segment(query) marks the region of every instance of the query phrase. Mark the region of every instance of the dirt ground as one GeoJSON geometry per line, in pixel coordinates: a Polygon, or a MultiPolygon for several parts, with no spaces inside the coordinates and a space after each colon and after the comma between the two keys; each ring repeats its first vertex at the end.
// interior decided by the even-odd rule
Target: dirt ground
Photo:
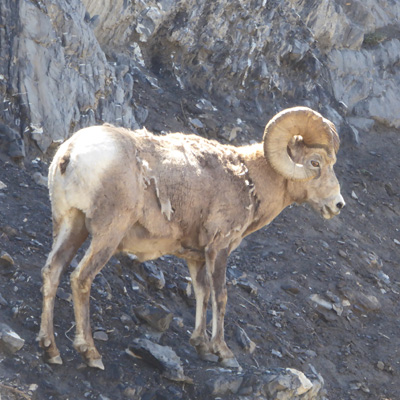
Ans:
{"type": "MultiPolygon", "coordinates": [[[[230,257],[228,275],[228,303],[226,319],[226,339],[245,371],[253,371],[261,368],[290,367],[306,372],[314,368],[324,379],[329,400],[396,400],[400,398],[400,264],[400,183],[399,133],[383,127],[361,134],[359,145],[344,133],[336,170],[347,206],[338,217],[327,222],[304,205],[287,208],[270,226],[248,237],[230,257]],[[245,353],[237,343],[235,332],[237,326],[241,326],[258,347],[252,355],[245,353]],[[251,293],[236,283],[239,276],[255,285],[257,293],[251,293]],[[311,299],[317,300],[325,300],[326,308],[311,299]]],[[[0,179],[7,187],[0,190],[0,249],[12,257],[14,265],[3,263],[0,268],[0,294],[5,301],[0,302],[0,322],[6,323],[26,341],[24,347],[12,356],[0,352],[0,398],[5,399],[199,399],[212,399],[205,384],[215,373],[217,366],[198,359],[188,340],[194,325],[194,299],[181,291],[177,284],[189,275],[183,262],[173,257],[164,257],[154,263],[165,273],[166,286],[161,290],[143,286],[126,260],[113,258],[94,281],[91,303],[92,325],[108,333],[108,341],[96,341],[106,367],[105,372],[87,368],[73,348],[73,313],[68,276],[72,269],[64,276],[56,303],[55,320],[58,344],[64,360],[64,366],[45,365],[36,340],[41,309],[40,272],[51,246],[51,215],[47,189],[33,181],[33,172],[47,173],[48,159],[43,157],[27,162],[24,168],[18,167],[3,155],[0,159],[0,179]],[[134,318],[133,308],[145,302],[156,302],[169,308],[175,316],[170,328],[160,339],[161,344],[170,346],[181,358],[186,375],[194,379],[194,385],[173,382],[161,377],[157,369],[127,355],[124,351],[134,339],[148,333],[146,324],[134,318]],[[122,313],[133,317],[132,322],[121,321],[122,313]]],[[[147,128],[157,132],[180,129],[189,131],[187,120],[196,116],[187,99],[173,99],[170,104],[171,112],[163,112],[161,103],[154,102],[146,122],[147,128]]],[[[248,126],[257,130],[244,132],[237,143],[261,139],[262,127],[255,122],[248,126]]],[[[144,90],[141,95],[144,105],[148,100],[144,90]]]]}

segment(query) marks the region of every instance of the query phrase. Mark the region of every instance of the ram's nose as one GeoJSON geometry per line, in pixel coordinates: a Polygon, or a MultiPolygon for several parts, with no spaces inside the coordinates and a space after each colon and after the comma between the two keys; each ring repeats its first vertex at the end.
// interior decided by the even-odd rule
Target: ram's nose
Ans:
{"type": "Polygon", "coordinates": [[[346,204],[343,198],[341,198],[341,200],[336,203],[336,207],[338,211],[342,210],[344,208],[346,204]]]}

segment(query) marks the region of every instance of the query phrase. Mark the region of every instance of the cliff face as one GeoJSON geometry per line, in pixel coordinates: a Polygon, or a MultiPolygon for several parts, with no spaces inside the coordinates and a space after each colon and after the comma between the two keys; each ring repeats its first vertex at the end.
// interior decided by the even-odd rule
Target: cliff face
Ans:
{"type": "Polygon", "coordinates": [[[0,114],[0,120],[14,131],[3,129],[3,141],[8,140],[13,156],[24,155],[23,142],[31,147],[32,139],[44,152],[53,141],[63,139],[81,127],[104,121],[133,128],[143,123],[136,102],[134,84],[138,74],[154,87],[174,83],[179,90],[195,92],[213,102],[235,109],[245,106],[252,109],[251,118],[264,121],[274,113],[287,105],[302,104],[319,109],[339,124],[344,124],[344,111],[339,102],[343,102],[348,116],[353,117],[352,125],[361,130],[370,127],[373,121],[358,119],[374,119],[396,128],[400,127],[400,120],[395,114],[400,105],[394,89],[399,85],[400,28],[399,24],[400,6],[396,1],[376,0],[347,2],[340,0],[329,2],[294,0],[287,2],[279,0],[241,0],[212,2],[188,0],[174,1],[170,0],[134,2],[125,0],[87,0],[70,2],[65,0],[3,0],[0,6],[0,114]]]}
{"type": "MultiPolygon", "coordinates": [[[[365,399],[398,399],[399,354],[400,274],[399,256],[400,236],[399,102],[400,6],[399,0],[196,0],[0,0],[0,397],[4,400],[21,398],[44,399],[196,399],[223,398],[227,400],[279,398],[288,400],[365,399]],[[260,139],[266,122],[280,109],[295,105],[309,105],[337,123],[343,141],[335,169],[347,204],[340,216],[326,222],[305,207],[289,207],[267,228],[249,235],[228,260],[227,279],[229,296],[225,327],[226,339],[244,370],[240,374],[199,359],[189,340],[194,324],[194,295],[185,263],[170,256],[141,265],[129,257],[113,258],[96,278],[91,291],[91,320],[96,343],[104,358],[105,372],[84,367],[72,344],[74,316],[68,272],[63,276],[56,300],[55,329],[65,366],[47,366],[36,341],[41,313],[41,269],[51,248],[52,234],[47,182],[48,162],[56,144],[83,126],[107,122],[132,128],[144,126],[158,134],[181,130],[239,145],[260,139]],[[144,359],[128,357],[126,350],[142,351],[136,339],[150,339],[155,345],[144,359]],[[158,344],[173,349],[182,362],[164,363],[168,349],[160,350],[158,344]],[[181,368],[194,385],[168,380],[174,368],[179,381],[181,368]],[[154,331],[172,316],[171,327],[165,332],[154,331]],[[25,169],[13,164],[6,155],[25,163],[25,169]]],[[[84,249],[70,265],[76,268],[84,249]]]]}

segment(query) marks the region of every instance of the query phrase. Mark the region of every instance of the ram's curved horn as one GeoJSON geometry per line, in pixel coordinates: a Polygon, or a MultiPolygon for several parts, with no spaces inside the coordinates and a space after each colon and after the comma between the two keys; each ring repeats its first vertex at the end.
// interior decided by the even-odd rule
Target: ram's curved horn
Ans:
{"type": "Polygon", "coordinates": [[[288,145],[291,139],[295,136],[301,136],[306,146],[311,147],[318,147],[325,148],[328,153],[333,155],[338,151],[340,142],[334,124],[330,121],[326,119],[320,114],[307,107],[295,107],[284,110],[273,117],[268,123],[264,132],[264,154],[276,171],[288,179],[301,180],[309,179],[316,176],[317,172],[313,169],[306,167],[305,165],[297,164],[292,160],[288,152],[288,145]]]}

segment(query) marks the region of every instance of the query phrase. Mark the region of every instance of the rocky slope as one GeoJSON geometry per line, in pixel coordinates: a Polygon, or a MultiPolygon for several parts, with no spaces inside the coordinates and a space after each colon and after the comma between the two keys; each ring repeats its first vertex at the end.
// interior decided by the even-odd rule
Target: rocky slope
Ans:
{"type": "Polygon", "coordinates": [[[400,39],[400,6],[395,0],[321,1],[240,0],[211,2],[187,0],[177,1],[3,0],[0,5],[0,313],[2,347],[0,354],[0,393],[3,399],[26,398],[49,399],[132,399],[276,398],[279,387],[281,398],[396,399],[399,389],[398,321],[400,284],[399,265],[399,220],[398,101],[400,39]],[[104,121],[133,128],[144,125],[157,133],[172,131],[193,132],[237,145],[261,139],[264,124],[278,110],[296,104],[312,106],[337,123],[343,141],[337,169],[348,205],[339,218],[326,223],[303,207],[287,210],[267,229],[251,236],[230,259],[227,339],[244,369],[239,375],[198,360],[187,340],[193,325],[193,295],[183,262],[167,257],[146,268],[125,259],[114,259],[94,283],[92,306],[93,322],[106,366],[105,373],[85,368],[72,348],[73,321],[68,278],[64,279],[57,301],[57,329],[66,364],[60,368],[45,365],[35,341],[40,313],[40,271],[51,245],[51,224],[47,191],[42,185],[54,146],[81,127],[104,121]],[[126,354],[127,348],[140,353],[135,340],[145,338],[172,349],[180,356],[185,383],[170,381],[159,363],[157,368],[126,354]],[[162,335],[141,317],[140,305],[166,306],[170,327],[162,335]],[[302,382],[289,371],[276,368],[291,368],[306,373],[313,387],[301,395],[302,382]],[[154,271],[164,274],[164,284],[154,284],[154,271]]]}
{"type": "Polygon", "coordinates": [[[135,93],[138,82],[148,81],[153,92],[162,92],[158,79],[169,81],[169,90],[176,90],[182,98],[183,107],[194,108],[203,118],[196,124],[212,135],[222,127],[216,126],[214,109],[234,110],[232,117],[226,116],[226,129],[238,128],[236,134],[242,132],[255,120],[263,122],[286,105],[303,104],[319,109],[341,126],[352,130],[356,136],[377,121],[398,129],[400,123],[395,111],[400,107],[395,88],[399,85],[399,27],[400,5],[394,0],[319,1],[243,0],[210,2],[189,0],[173,1],[79,0],[71,2],[64,0],[3,0],[0,6],[0,59],[0,120],[13,130],[2,129],[2,145],[15,157],[22,157],[25,152],[45,151],[53,141],[64,139],[79,128],[98,122],[105,121],[134,128],[145,123],[148,113],[148,104],[143,104],[135,93]],[[197,102],[202,98],[214,104],[201,107],[196,109],[197,102]],[[196,99],[186,104],[188,93],[195,93],[196,99]],[[236,115],[240,115],[242,123],[238,125],[236,115]]]}

